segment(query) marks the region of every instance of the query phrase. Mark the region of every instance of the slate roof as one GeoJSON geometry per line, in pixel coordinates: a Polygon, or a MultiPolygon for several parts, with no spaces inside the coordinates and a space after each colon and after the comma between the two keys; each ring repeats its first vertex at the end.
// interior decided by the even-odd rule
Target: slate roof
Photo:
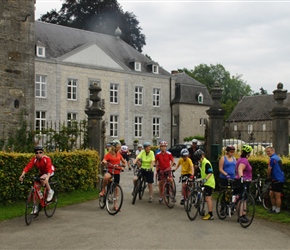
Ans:
{"type": "MultiPolygon", "coordinates": [[[[242,121],[251,121],[266,120],[270,120],[272,119],[270,115],[270,113],[277,102],[274,99],[274,95],[256,95],[254,96],[244,96],[241,100],[237,105],[227,120],[227,122],[231,122],[233,121],[237,122],[242,121]]],[[[290,105],[290,93],[287,93],[287,97],[284,101],[284,103],[289,109],[290,105]]]]}
{"type": "MultiPolygon", "coordinates": [[[[153,74],[147,65],[153,60],[151,60],[139,52],[121,39],[117,37],[83,30],[37,21],[35,21],[35,33],[36,43],[40,42],[46,46],[46,58],[53,59],[58,58],[86,44],[94,42],[106,53],[111,57],[126,71],[133,71],[138,73],[140,72],[135,71],[130,63],[133,59],[141,63],[142,68],[140,73],[149,72],[153,74]]],[[[159,75],[163,75],[170,76],[171,74],[159,66],[159,75]]],[[[159,65],[155,61],[154,64],[159,65]]]]}
{"type": "Polygon", "coordinates": [[[190,76],[183,72],[184,73],[179,73],[175,75],[175,81],[176,85],[175,92],[175,96],[173,100],[172,99],[172,104],[179,103],[191,104],[198,105],[208,105],[208,106],[212,105],[212,100],[210,95],[206,86],[196,80],[190,76]],[[199,93],[202,93],[203,97],[203,104],[198,103],[198,101],[197,97],[199,93]]]}

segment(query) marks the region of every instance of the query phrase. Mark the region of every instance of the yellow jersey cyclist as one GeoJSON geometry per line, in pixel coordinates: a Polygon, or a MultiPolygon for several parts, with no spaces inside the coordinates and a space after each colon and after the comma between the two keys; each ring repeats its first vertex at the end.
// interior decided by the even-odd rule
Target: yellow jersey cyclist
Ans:
{"type": "Polygon", "coordinates": [[[140,174],[146,178],[146,182],[148,183],[149,193],[149,198],[148,202],[151,203],[152,203],[153,199],[153,187],[154,175],[153,168],[155,163],[155,159],[154,152],[151,150],[151,146],[150,142],[144,142],[143,147],[144,148],[138,155],[134,161],[133,164],[136,164],[140,159],[142,163],[141,164],[140,174]]]}

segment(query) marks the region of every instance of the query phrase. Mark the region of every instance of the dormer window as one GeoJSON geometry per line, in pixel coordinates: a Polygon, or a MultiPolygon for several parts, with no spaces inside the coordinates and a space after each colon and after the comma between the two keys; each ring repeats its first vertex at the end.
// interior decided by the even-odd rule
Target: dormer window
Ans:
{"type": "Polygon", "coordinates": [[[39,46],[37,46],[36,55],[39,57],[45,57],[45,47],[39,46]]]}
{"type": "Polygon", "coordinates": [[[152,72],[155,74],[159,74],[159,66],[157,65],[152,65],[152,72]]]}
{"type": "Polygon", "coordinates": [[[203,102],[203,95],[204,94],[200,93],[197,95],[197,99],[198,103],[202,104],[203,102]]]}
{"type": "Polygon", "coordinates": [[[141,71],[141,63],[139,62],[134,62],[134,70],[137,71],[141,71]]]}

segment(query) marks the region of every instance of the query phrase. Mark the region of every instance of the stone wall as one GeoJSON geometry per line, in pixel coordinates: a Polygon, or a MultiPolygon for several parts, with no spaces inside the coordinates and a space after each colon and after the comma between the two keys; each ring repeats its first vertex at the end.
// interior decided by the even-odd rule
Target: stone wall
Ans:
{"type": "Polygon", "coordinates": [[[5,138],[17,128],[19,127],[21,119],[24,118],[29,124],[34,121],[34,56],[35,52],[34,31],[34,0],[10,0],[8,1],[1,1],[0,11],[1,15],[0,26],[0,139],[5,138]]]}

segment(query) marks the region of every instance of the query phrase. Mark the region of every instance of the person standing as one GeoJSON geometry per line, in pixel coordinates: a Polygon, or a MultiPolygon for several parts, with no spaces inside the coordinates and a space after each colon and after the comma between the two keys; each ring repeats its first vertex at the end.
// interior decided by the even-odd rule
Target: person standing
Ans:
{"type": "Polygon", "coordinates": [[[213,214],[213,210],[212,193],[215,188],[215,180],[213,172],[213,168],[209,160],[205,158],[204,152],[200,149],[198,149],[194,154],[197,160],[198,159],[201,164],[201,178],[203,179],[204,185],[205,201],[206,199],[208,210],[208,214],[201,219],[206,220],[212,220],[214,219],[213,214]]]}
{"type": "Polygon", "coordinates": [[[268,165],[267,174],[267,178],[271,180],[270,193],[269,193],[271,201],[272,207],[271,212],[274,213],[280,213],[281,205],[281,195],[283,188],[283,184],[285,181],[285,175],[282,168],[282,161],[279,156],[275,153],[274,147],[270,147],[270,146],[265,149],[266,154],[270,157],[268,165]]]}
{"type": "Polygon", "coordinates": [[[226,154],[222,157],[221,157],[219,161],[220,183],[221,187],[227,187],[228,183],[228,179],[233,179],[235,178],[235,174],[236,160],[234,156],[233,156],[235,152],[235,147],[231,145],[228,145],[226,148],[226,154]]]}
{"type": "Polygon", "coordinates": [[[194,176],[198,177],[199,175],[200,177],[200,173],[199,164],[198,166],[199,161],[197,159],[194,154],[199,148],[198,145],[197,146],[198,141],[197,139],[193,139],[192,142],[192,144],[190,148],[188,149],[189,153],[189,157],[191,160],[194,166],[194,176]]]}

